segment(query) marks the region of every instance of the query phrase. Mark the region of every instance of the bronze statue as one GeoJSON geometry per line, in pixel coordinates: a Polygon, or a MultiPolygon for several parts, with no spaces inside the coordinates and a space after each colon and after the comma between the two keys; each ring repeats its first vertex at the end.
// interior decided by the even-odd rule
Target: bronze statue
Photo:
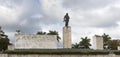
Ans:
{"type": "Polygon", "coordinates": [[[0,25],[0,31],[2,27],[0,25]]]}
{"type": "Polygon", "coordinates": [[[20,34],[21,31],[20,30],[16,30],[17,34],[20,34]]]}
{"type": "Polygon", "coordinates": [[[70,18],[67,12],[66,15],[64,17],[65,26],[68,27],[69,20],[70,18]]]}

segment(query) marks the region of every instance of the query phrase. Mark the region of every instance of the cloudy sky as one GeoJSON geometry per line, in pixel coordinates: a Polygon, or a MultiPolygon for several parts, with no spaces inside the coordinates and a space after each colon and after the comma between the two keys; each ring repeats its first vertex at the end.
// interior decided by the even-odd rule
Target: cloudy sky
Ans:
{"type": "Polygon", "coordinates": [[[79,42],[81,37],[83,37],[87,36],[92,39],[92,36],[96,34],[101,35],[104,33],[108,34],[114,39],[119,39],[120,37],[120,4],[120,0],[0,0],[0,26],[2,26],[2,28],[9,37],[12,43],[14,38],[14,36],[16,29],[20,29],[22,33],[30,34],[34,34],[38,31],[44,31],[48,32],[50,30],[57,30],[62,38],[62,29],[64,25],[63,20],[63,16],[64,16],[66,12],[68,12],[70,17],[70,22],[69,24],[72,28],[72,43],[79,42]]]}

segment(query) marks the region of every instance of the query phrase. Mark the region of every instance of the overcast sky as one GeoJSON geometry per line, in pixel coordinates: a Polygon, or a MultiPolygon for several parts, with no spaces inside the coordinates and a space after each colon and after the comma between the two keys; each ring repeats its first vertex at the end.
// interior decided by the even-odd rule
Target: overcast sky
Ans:
{"type": "Polygon", "coordinates": [[[63,20],[63,18],[66,12],[68,12],[70,17],[70,21],[69,25],[71,26],[72,30],[72,43],[79,42],[81,37],[83,37],[87,36],[92,39],[92,36],[96,34],[101,35],[104,33],[108,34],[114,39],[119,39],[120,37],[120,0],[0,0],[0,26],[2,26],[2,28],[9,37],[12,43],[14,38],[14,36],[16,29],[20,29],[22,33],[33,34],[34,34],[38,31],[44,31],[48,32],[50,30],[57,30],[62,38],[62,29],[64,25],[63,20]]]}

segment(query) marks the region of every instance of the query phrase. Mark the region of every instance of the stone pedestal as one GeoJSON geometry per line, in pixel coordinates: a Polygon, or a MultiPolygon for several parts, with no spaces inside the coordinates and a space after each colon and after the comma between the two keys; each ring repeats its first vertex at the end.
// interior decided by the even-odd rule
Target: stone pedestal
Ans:
{"type": "Polygon", "coordinates": [[[120,46],[118,46],[117,49],[120,50],[120,46]]]}
{"type": "Polygon", "coordinates": [[[63,48],[71,48],[71,27],[69,26],[67,27],[63,27],[63,48]]]}

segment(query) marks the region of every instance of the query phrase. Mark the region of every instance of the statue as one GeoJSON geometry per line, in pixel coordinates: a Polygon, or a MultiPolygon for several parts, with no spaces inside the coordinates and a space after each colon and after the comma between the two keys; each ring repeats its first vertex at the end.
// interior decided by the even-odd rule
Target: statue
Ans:
{"type": "Polygon", "coordinates": [[[4,33],[1,26],[0,27],[0,34],[4,34],[4,33]]]}
{"type": "Polygon", "coordinates": [[[0,31],[2,27],[0,25],[0,31]]]}
{"type": "Polygon", "coordinates": [[[67,12],[66,15],[64,17],[65,26],[68,27],[69,20],[70,18],[67,12]]]}
{"type": "Polygon", "coordinates": [[[21,31],[20,30],[16,30],[17,34],[20,34],[21,31]]]}

